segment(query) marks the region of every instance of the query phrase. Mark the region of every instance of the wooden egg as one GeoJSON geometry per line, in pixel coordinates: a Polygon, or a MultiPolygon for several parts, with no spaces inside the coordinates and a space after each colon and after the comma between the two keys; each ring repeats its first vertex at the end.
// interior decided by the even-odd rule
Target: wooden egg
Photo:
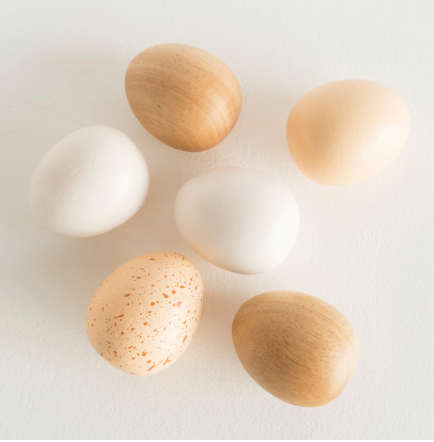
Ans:
{"type": "Polygon", "coordinates": [[[202,151],[212,148],[223,140],[233,128],[239,116],[242,105],[242,92],[237,79],[229,67],[216,57],[201,49],[181,44],[163,44],[146,49],[137,55],[131,62],[127,70],[125,82],[126,94],[132,110],[139,121],[151,134],[166,144],[177,149],[193,152],[202,151]]]}
{"type": "Polygon", "coordinates": [[[243,304],[234,318],[232,329],[233,341],[236,352],[243,366],[249,374],[262,388],[283,401],[299,406],[311,407],[323,405],[335,399],[343,390],[349,381],[355,369],[359,354],[359,344],[357,334],[348,319],[338,310],[329,304],[315,297],[301,293],[289,291],[275,291],[255,296],[243,304]]]}

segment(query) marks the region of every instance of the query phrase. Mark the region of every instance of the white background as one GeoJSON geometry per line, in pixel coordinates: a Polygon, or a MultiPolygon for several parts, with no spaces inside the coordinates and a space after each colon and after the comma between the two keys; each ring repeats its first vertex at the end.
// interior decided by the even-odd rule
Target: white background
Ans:
{"type": "Polygon", "coordinates": [[[434,438],[434,1],[86,1],[14,1],[0,1],[0,315],[0,437],[10,438],[434,438]],[[352,321],[360,337],[361,356],[354,376],[344,393],[333,402],[320,408],[298,408],[277,400],[257,386],[241,367],[231,343],[231,322],[239,306],[252,295],[279,289],[292,289],[318,296],[340,309],[352,321]],[[153,377],[133,377],[116,370],[96,354],[87,341],[84,322],[87,306],[95,290],[110,272],[132,257],[158,249],[183,253],[199,268],[206,286],[205,308],[199,332],[184,355],[173,367],[153,377]],[[298,202],[301,215],[299,234],[289,258],[275,271],[259,276],[236,275],[212,266],[194,253],[177,232],[173,214],[173,201],[180,186],[195,174],[217,166],[242,166],[268,173],[290,187],[298,202]],[[29,216],[27,194],[31,176],[41,158],[57,141],[78,128],[97,124],[110,125],[128,134],[143,153],[151,170],[151,188],[147,201],[137,215],[116,230],[90,239],[65,238],[40,229],[29,216]],[[412,115],[412,127],[408,143],[396,161],[381,173],[359,184],[341,187],[320,186],[303,176],[293,163],[286,143],[285,126],[290,107],[307,91],[328,81],[363,77],[390,86],[405,99],[412,115]],[[218,56],[233,69],[243,89],[243,109],[237,125],[227,139],[209,152],[194,154],[173,150],[155,139],[142,128],[130,111],[124,91],[124,75],[130,59],[147,47],[171,41],[198,46],[218,56]]]}

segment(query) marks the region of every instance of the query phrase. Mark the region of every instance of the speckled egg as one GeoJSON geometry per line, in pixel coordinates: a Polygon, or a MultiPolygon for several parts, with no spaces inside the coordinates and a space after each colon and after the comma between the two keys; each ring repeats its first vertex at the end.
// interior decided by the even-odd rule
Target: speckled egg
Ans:
{"type": "Polygon", "coordinates": [[[153,252],[135,258],[125,263],[108,276],[93,296],[88,309],[86,320],[86,328],[89,340],[96,351],[113,366],[127,373],[137,375],[146,375],[158,373],[172,365],[181,355],[189,345],[198,328],[203,306],[203,284],[197,268],[182,255],[171,252],[153,252]]]}

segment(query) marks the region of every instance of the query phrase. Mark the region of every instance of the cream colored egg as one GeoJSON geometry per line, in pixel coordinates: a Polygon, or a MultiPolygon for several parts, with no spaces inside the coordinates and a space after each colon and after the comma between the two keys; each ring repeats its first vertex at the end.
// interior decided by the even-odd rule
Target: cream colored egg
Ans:
{"type": "Polygon", "coordinates": [[[158,373],[172,365],[181,355],[189,345],[198,328],[203,306],[203,284],[198,271],[194,265],[181,255],[173,252],[153,252],[135,258],[125,263],[108,276],[93,296],[88,309],[86,320],[86,328],[89,340],[96,351],[115,367],[127,373],[138,375],[146,375],[158,373]]]}
{"type": "Polygon", "coordinates": [[[323,85],[308,92],[293,107],[287,120],[287,140],[293,159],[302,172],[316,182],[329,185],[340,185],[353,183],[364,179],[380,171],[393,161],[405,145],[410,129],[410,115],[406,104],[398,94],[386,86],[368,80],[342,80],[323,85]]]}

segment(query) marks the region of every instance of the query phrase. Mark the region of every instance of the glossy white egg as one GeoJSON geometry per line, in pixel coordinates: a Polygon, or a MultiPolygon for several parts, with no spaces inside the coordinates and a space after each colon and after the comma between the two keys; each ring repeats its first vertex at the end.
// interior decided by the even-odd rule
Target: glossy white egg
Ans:
{"type": "Polygon", "coordinates": [[[293,246],[299,225],[299,211],[295,198],[286,187],[270,176],[253,170],[235,167],[215,169],[199,174],[188,181],[180,190],[176,198],[174,211],[177,225],[181,234],[192,248],[202,257],[217,266],[236,273],[247,274],[257,274],[272,270],[284,261],[293,246]]]}
{"type": "Polygon", "coordinates": [[[29,196],[30,209],[33,215],[45,229],[64,235],[75,237],[87,237],[101,234],[121,225],[136,213],[142,205],[146,197],[149,184],[149,174],[147,165],[143,156],[132,141],[124,134],[116,129],[104,126],[90,126],[76,131],[59,141],[44,157],[37,167],[31,182],[29,196]]]}

